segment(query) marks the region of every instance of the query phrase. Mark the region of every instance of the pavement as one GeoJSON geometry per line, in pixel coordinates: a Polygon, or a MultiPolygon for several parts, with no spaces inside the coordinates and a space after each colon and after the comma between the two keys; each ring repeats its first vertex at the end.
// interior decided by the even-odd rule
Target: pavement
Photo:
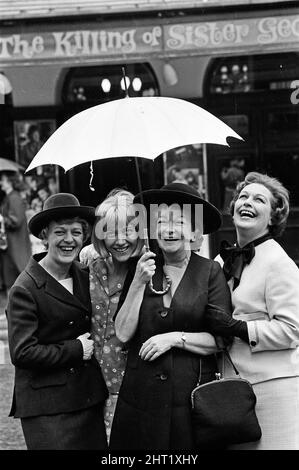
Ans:
{"type": "Polygon", "coordinates": [[[7,300],[6,296],[3,293],[3,291],[0,291],[0,364],[4,363],[3,362],[2,358],[3,352],[4,347],[7,345],[7,322],[5,314],[5,308],[7,300]]]}
{"type": "Polygon", "coordinates": [[[0,294],[0,450],[26,450],[26,447],[21,428],[20,420],[8,417],[12,400],[14,376],[14,368],[10,360],[7,336],[7,323],[4,311],[6,303],[6,298],[1,291],[0,294]]]}

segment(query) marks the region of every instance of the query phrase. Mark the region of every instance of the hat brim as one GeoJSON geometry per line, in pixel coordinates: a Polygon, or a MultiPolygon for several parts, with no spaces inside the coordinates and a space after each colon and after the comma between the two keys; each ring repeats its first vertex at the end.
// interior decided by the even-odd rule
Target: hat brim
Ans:
{"type": "Polygon", "coordinates": [[[93,207],[85,206],[67,206],[63,207],[60,207],[48,209],[40,212],[35,215],[29,220],[28,225],[30,232],[35,236],[39,238],[41,230],[44,228],[52,221],[63,219],[67,219],[72,218],[79,217],[87,221],[91,225],[93,225],[95,218],[95,210],[93,207]]]}
{"type": "Polygon", "coordinates": [[[215,232],[221,227],[222,221],[222,217],[220,211],[213,205],[199,196],[189,194],[183,191],[162,189],[147,190],[137,194],[134,199],[134,203],[144,204],[147,208],[151,204],[165,204],[169,205],[174,203],[181,204],[203,204],[203,234],[209,234],[215,232]]]}

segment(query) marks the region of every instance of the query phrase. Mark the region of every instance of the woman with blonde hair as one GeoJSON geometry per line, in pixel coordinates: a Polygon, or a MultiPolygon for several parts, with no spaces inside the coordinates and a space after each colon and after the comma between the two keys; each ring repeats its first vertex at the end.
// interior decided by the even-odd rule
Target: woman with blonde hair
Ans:
{"type": "MultiPolygon", "coordinates": [[[[110,432],[119,389],[122,381],[126,364],[126,351],[124,345],[116,337],[113,317],[116,311],[119,299],[127,273],[134,272],[136,263],[134,261],[139,254],[142,247],[142,241],[138,238],[136,230],[132,223],[135,217],[133,202],[134,196],[128,191],[116,188],[109,193],[105,199],[96,209],[96,220],[93,228],[92,239],[92,245],[97,257],[92,254],[88,248],[90,254],[94,259],[89,262],[90,280],[90,293],[92,305],[92,337],[95,343],[95,356],[101,366],[109,393],[109,397],[106,401],[104,412],[107,437],[109,441],[110,432]]],[[[80,255],[81,261],[87,261],[84,252],[80,255]]]]}

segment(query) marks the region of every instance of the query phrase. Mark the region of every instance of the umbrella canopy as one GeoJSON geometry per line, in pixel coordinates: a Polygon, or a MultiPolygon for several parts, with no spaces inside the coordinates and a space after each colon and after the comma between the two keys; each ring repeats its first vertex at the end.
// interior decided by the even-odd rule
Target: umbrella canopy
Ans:
{"type": "Polygon", "coordinates": [[[100,159],[119,157],[140,157],[152,159],[166,151],[184,145],[204,143],[227,145],[227,136],[243,139],[227,125],[207,111],[196,105],[181,99],[162,97],[139,97],[127,98],[121,99],[94,106],[73,116],[58,128],[45,143],[35,156],[26,171],[29,171],[38,166],[46,164],[53,164],[62,166],[66,171],[80,164],[100,159]]]}
{"type": "Polygon", "coordinates": [[[21,170],[24,170],[22,166],[16,162],[4,158],[0,158],[0,172],[6,171],[17,172],[21,170]]]}

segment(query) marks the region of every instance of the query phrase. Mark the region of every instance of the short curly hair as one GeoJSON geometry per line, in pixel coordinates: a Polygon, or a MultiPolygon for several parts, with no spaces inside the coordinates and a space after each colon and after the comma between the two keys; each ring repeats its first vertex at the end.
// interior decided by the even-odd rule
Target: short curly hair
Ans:
{"type": "Polygon", "coordinates": [[[230,212],[232,216],[234,212],[235,203],[244,187],[250,184],[255,183],[265,186],[272,194],[271,205],[272,209],[271,214],[271,220],[272,224],[269,228],[269,233],[274,237],[280,236],[284,231],[289,213],[289,192],[277,178],[271,177],[266,174],[255,172],[249,172],[245,177],[245,179],[238,184],[234,193],[233,198],[230,204],[230,212]]]}
{"type": "MultiPolygon", "coordinates": [[[[77,222],[81,224],[83,233],[83,244],[87,241],[91,234],[91,230],[92,230],[90,225],[86,220],[81,218],[82,217],[73,217],[69,218],[65,217],[66,218],[60,218],[51,220],[51,222],[53,221],[57,223],[66,224],[71,224],[77,222]]],[[[42,229],[39,235],[39,237],[42,241],[46,249],[48,249],[48,244],[47,240],[48,236],[49,224],[47,226],[42,229]]]]}

